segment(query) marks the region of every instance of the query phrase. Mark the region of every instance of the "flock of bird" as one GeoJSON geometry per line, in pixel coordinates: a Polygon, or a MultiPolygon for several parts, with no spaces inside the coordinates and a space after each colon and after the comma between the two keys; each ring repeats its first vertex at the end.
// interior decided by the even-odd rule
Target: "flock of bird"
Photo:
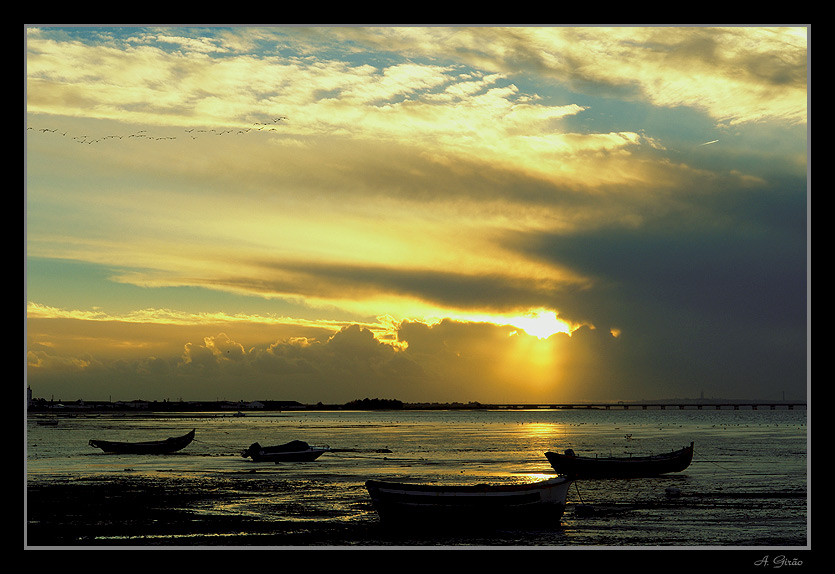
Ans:
{"type": "MultiPolygon", "coordinates": [[[[201,129],[193,128],[185,129],[186,137],[194,140],[204,136],[222,136],[232,134],[245,134],[250,132],[269,131],[277,131],[277,124],[282,121],[287,120],[287,116],[280,116],[268,122],[256,122],[247,128],[229,129],[201,129]]],[[[115,139],[143,139],[151,141],[170,140],[176,140],[178,136],[153,136],[146,130],[139,130],[128,135],[111,135],[92,137],[87,135],[71,136],[72,141],[83,144],[93,144],[115,139]]],[[[39,132],[44,134],[51,133],[65,137],[69,135],[68,131],[61,131],[56,128],[34,128],[29,126],[26,131],[39,132]]]]}

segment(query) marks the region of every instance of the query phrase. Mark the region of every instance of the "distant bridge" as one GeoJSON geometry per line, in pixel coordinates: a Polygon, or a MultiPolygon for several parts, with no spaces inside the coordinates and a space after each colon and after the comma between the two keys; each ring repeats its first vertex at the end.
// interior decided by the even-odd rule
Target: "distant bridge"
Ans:
{"type": "Polygon", "coordinates": [[[782,409],[793,410],[797,408],[807,409],[807,401],[782,401],[733,401],[711,402],[624,402],[576,403],[545,403],[523,404],[480,404],[477,408],[488,409],[527,410],[539,409],[546,410],[596,409],[601,410],[631,410],[635,409],[650,410],[666,410],[670,409],[687,410],[703,410],[708,409],[719,410],[724,409],[741,410],[775,410],[782,409]]]}

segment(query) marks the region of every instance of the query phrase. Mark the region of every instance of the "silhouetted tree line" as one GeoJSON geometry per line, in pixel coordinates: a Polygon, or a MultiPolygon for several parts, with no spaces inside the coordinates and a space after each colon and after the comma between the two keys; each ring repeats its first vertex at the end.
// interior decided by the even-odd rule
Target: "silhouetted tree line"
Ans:
{"type": "Polygon", "coordinates": [[[362,399],[356,399],[345,404],[345,407],[350,409],[365,410],[374,410],[378,409],[393,410],[403,409],[404,406],[402,401],[394,399],[383,399],[375,398],[373,399],[366,398],[362,399]]]}

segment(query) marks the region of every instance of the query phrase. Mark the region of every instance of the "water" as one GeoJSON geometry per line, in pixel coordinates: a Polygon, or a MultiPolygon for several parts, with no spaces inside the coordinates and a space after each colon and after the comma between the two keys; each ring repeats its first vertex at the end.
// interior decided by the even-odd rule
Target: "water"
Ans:
{"type": "MultiPolygon", "coordinates": [[[[26,424],[26,470],[28,487],[113,480],[136,480],[139,484],[164,483],[166,491],[200,491],[205,495],[188,504],[193,515],[247,518],[283,534],[269,544],[400,545],[461,545],[577,547],[803,547],[808,545],[808,434],[806,410],[675,410],[404,411],[400,412],[318,411],[248,413],[243,418],[224,413],[123,415],[99,414],[61,416],[57,427],[38,424],[39,416],[30,416],[26,424]],[[554,475],[543,452],[571,448],[577,453],[624,456],[657,453],[680,448],[695,441],[694,463],[684,472],[650,479],[581,481],[572,486],[561,528],[535,531],[510,530],[472,538],[463,533],[453,539],[430,532],[400,536],[380,526],[363,484],[369,478],[451,483],[532,481],[554,475]],[[163,456],[112,455],[88,446],[89,439],[150,440],[183,434],[195,427],[197,440],[180,453],[163,456]],[[335,449],[312,463],[253,463],[239,454],[252,443],[279,444],[294,439],[335,449]],[[679,488],[680,497],[668,497],[666,488],[679,488]]],[[[188,545],[192,532],[187,528],[165,535],[169,543],[188,545]]]]}

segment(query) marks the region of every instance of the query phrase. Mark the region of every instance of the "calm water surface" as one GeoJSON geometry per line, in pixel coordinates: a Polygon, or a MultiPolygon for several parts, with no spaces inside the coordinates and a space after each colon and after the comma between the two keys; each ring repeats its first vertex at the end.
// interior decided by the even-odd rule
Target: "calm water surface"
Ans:
{"type": "Polygon", "coordinates": [[[694,462],[684,473],[649,479],[578,481],[571,490],[561,528],[542,531],[508,531],[475,541],[442,539],[430,533],[408,544],[455,544],[652,547],[804,547],[808,545],[808,431],[806,410],[676,410],[672,410],[316,412],[248,413],[241,418],[228,413],[133,415],[90,414],[59,417],[57,427],[38,424],[43,417],[30,416],[25,426],[27,485],[91,477],[154,477],[187,488],[189,484],[214,485],[237,494],[197,511],[255,516],[308,529],[335,524],[363,529],[372,534],[360,543],[374,546],[398,544],[389,537],[373,537],[378,520],[363,484],[369,478],[451,483],[534,481],[554,475],[543,452],[571,448],[578,454],[629,456],[670,451],[695,442],[694,462]],[[152,440],[183,434],[195,427],[197,440],[180,453],[164,456],[112,455],[88,446],[89,439],[152,440]],[[312,463],[253,463],[239,454],[252,443],[279,444],[296,438],[335,449],[312,463]],[[679,488],[680,497],[668,497],[667,487],[679,488]]]}

